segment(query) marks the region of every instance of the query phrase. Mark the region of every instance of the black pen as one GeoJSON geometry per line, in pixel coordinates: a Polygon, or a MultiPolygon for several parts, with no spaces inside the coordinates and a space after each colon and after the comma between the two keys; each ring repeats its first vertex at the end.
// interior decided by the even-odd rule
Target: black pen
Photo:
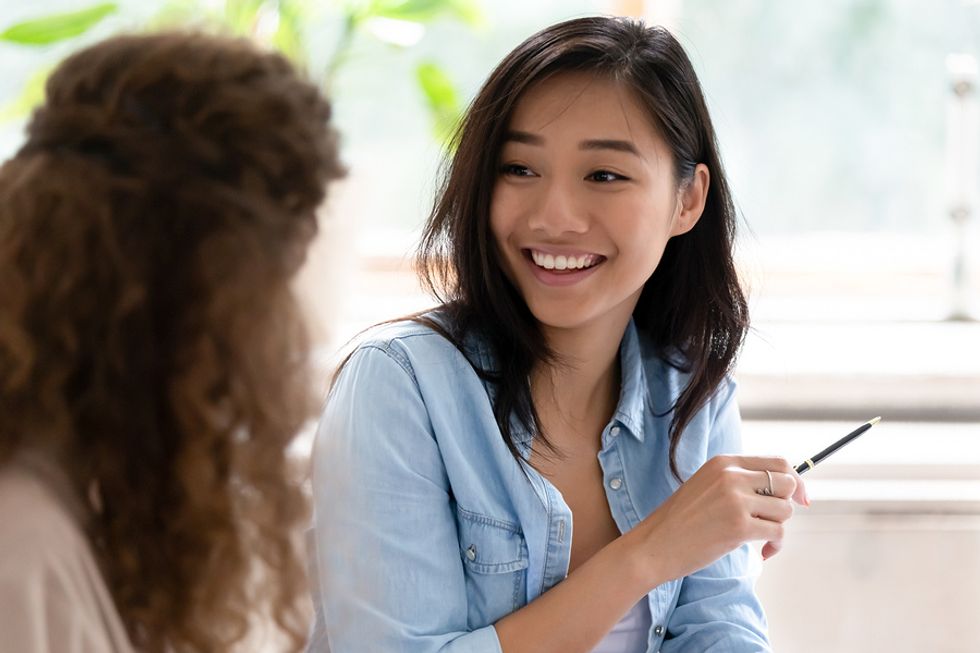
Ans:
{"type": "Polygon", "coordinates": [[[811,469],[823,460],[864,433],[881,420],[880,415],[870,420],[839,440],[835,442],[811,458],[809,458],[795,468],[797,473],[802,474],[811,469]]]}

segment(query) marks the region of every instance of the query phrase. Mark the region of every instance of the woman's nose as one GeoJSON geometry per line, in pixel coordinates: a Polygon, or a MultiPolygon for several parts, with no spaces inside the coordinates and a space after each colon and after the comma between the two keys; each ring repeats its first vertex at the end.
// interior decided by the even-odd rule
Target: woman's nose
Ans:
{"type": "Polygon", "coordinates": [[[550,180],[540,186],[540,194],[530,211],[529,226],[532,230],[540,232],[547,236],[553,237],[571,233],[579,234],[588,231],[588,219],[587,214],[582,203],[576,200],[574,192],[568,185],[555,180],[550,180]]]}

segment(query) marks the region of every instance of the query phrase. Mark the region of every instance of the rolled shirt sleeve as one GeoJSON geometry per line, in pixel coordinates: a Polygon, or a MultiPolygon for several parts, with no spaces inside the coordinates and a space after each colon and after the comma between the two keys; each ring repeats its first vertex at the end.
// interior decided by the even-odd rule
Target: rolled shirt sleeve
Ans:
{"type": "MultiPolygon", "coordinates": [[[[759,567],[757,555],[749,544],[744,544],[710,565],[683,579],[676,604],[667,625],[667,636],[661,648],[662,653],[679,653],[689,651],[720,653],[750,653],[770,651],[765,613],[754,591],[754,586],[759,567]]],[[[719,390],[712,402],[717,405],[708,442],[708,460],[718,454],[741,452],[741,421],[737,404],[735,382],[729,380],[719,390]]]]}

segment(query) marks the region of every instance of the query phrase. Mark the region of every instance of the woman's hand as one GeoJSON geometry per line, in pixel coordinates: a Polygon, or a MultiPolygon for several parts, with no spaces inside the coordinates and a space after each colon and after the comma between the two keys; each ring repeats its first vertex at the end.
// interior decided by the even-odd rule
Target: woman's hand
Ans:
{"type": "Polygon", "coordinates": [[[766,542],[762,550],[763,559],[768,558],[781,550],[785,523],[793,514],[793,504],[810,505],[802,480],[787,460],[782,458],[723,455],[710,459],[664,503],[622,539],[630,541],[630,550],[635,552],[641,574],[647,574],[655,586],[663,582],[688,575],[707,566],[745,542],[759,540],[766,542]],[[770,488],[771,476],[772,497],[758,492],[770,488]]]}

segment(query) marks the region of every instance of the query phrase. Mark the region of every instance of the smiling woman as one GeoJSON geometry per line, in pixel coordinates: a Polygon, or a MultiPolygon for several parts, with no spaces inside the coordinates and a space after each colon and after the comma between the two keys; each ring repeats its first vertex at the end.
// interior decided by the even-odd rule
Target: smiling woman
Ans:
{"type": "Polygon", "coordinates": [[[386,325],[368,335],[341,368],[327,405],[314,450],[314,489],[321,610],[316,649],[342,653],[365,650],[602,653],[769,650],[765,616],[752,588],[753,540],[763,541],[766,558],[779,550],[792,502],[807,503],[801,480],[785,459],[740,456],[740,426],[734,384],[727,375],[747,329],[746,304],[731,261],[735,213],[700,87],[686,54],[666,30],[626,19],[584,18],[555,25],[527,39],[502,61],[478,93],[463,123],[444,185],[426,227],[419,258],[423,279],[444,303],[436,311],[386,325]]]}
{"type": "Polygon", "coordinates": [[[490,221],[506,273],[544,329],[587,327],[604,331],[622,331],[637,302],[645,281],[654,273],[669,239],[687,232],[696,224],[704,208],[709,174],[705,164],[698,164],[692,177],[679,188],[670,164],[671,152],[627,87],[612,79],[587,72],[559,74],[530,89],[514,111],[501,153],[501,173],[493,192],[490,221]]]}

